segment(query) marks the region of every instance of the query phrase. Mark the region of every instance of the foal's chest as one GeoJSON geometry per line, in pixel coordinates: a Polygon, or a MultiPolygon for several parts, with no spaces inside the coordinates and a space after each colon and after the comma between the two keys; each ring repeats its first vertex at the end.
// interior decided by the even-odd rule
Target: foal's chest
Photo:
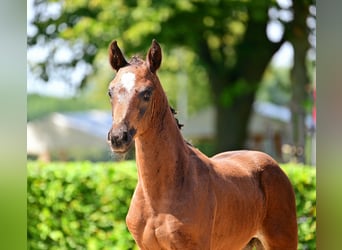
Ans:
{"type": "Polygon", "coordinates": [[[183,233],[182,231],[183,227],[183,223],[182,223],[176,218],[172,215],[168,214],[160,214],[149,219],[148,219],[143,232],[142,239],[144,245],[148,246],[148,249],[154,249],[153,245],[157,249],[172,249],[171,245],[172,246],[181,240],[180,237],[183,233]]]}
{"type": "Polygon", "coordinates": [[[144,247],[143,249],[155,250],[166,249],[192,249],[193,244],[194,240],[194,236],[189,229],[192,228],[185,221],[181,221],[173,215],[169,214],[158,214],[158,215],[148,218],[144,227],[141,228],[140,232],[136,232],[135,239],[140,239],[140,244],[144,247]]]}

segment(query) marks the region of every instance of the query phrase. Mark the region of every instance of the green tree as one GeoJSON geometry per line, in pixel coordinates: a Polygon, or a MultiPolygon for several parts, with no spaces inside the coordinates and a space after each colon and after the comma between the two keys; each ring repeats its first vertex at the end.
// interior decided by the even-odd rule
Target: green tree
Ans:
{"type": "MultiPolygon", "coordinates": [[[[166,55],[164,62],[168,61],[166,67],[174,72],[186,68],[189,62],[198,64],[206,71],[206,77],[196,78],[196,73],[192,74],[193,82],[203,82],[208,80],[217,114],[217,151],[242,148],[247,135],[247,126],[254,100],[264,72],[272,57],[284,42],[284,37],[277,42],[270,41],[266,34],[266,28],[270,19],[268,14],[270,7],[279,8],[275,0],[252,1],[204,0],[155,1],[149,0],[123,1],[111,1],[107,0],[91,1],[78,0],[62,2],[60,15],[51,16],[47,15],[49,6],[59,4],[54,1],[34,0],[36,13],[32,24],[37,28],[28,38],[29,47],[38,44],[49,44],[50,52],[54,53],[60,45],[57,41],[67,42],[74,52],[72,58],[55,66],[62,68],[77,66],[82,60],[93,66],[94,72],[97,70],[95,62],[101,60],[107,62],[107,47],[112,39],[118,40],[126,55],[138,51],[144,52],[150,44],[152,38],[156,38],[163,46],[166,55]],[[179,52],[193,59],[184,61],[174,59],[179,52]]],[[[51,73],[51,69],[46,62],[57,64],[48,56],[44,62],[32,65],[32,70],[47,80],[51,73]]],[[[90,75],[92,71],[88,71],[78,85],[82,88],[87,82],[87,74],[90,75]]]]}

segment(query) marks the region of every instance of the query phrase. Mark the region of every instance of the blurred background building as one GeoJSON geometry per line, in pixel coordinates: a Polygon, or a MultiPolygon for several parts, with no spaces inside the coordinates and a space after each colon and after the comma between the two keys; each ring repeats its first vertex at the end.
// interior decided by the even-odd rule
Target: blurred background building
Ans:
{"type": "MultiPolygon", "coordinates": [[[[80,112],[68,112],[52,113],[38,119],[28,122],[27,127],[27,152],[29,157],[33,159],[39,159],[44,161],[57,160],[82,160],[105,161],[114,159],[106,140],[109,129],[112,121],[111,112],[100,110],[91,110],[80,112]]],[[[248,136],[245,143],[245,148],[262,151],[268,153],[280,162],[289,162],[291,159],[291,135],[292,131],[291,122],[291,111],[286,107],[263,102],[256,102],[253,107],[253,111],[248,128],[248,136]]],[[[215,109],[212,107],[207,107],[186,119],[180,121],[184,126],[181,131],[185,139],[204,150],[208,154],[216,153],[210,148],[215,136],[215,109]]],[[[308,131],[314,126],[312,116],[308,115],[306,120],[306,124],[308,131]]],[[[315,159],[315,150],[308,149],[307,154],[307,159],[315,159]]],[[[314,143],[314,139],[311,134],[309,144],[314,143]]],[[[314,164],[313,160],[310,164],[314,164]]]]}

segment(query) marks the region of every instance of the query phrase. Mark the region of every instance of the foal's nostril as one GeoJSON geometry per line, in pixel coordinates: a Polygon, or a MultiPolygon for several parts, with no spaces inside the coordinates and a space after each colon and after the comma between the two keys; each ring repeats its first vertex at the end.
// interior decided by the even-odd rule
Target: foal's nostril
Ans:
{"type": "Polygon", "coordinates": [[[128,130],[126,125],[122,126],[116,126],[110,130],[107,136],[108,141],[112,146],[114,148],[119,148],[129,146],[132,140],[132,137],[135,131],[134,129],[128,130]]]}
{"type": "Polygon", "coordinates": [[[129,136],[128,132],[123,132],[119,134],[115,134],[115,135],[111,133],[112,134],[108,134],[109,138],[108,139],[111,143],[113,145],[117,147],[121,146],[121,145],[129,142],[129,136]]]}
{"type": "Polygon", "coordinates": [[[128,133],[127,132],[123,132],[122,137],[122,141],[124,142],[128,142],[128,133]]]}
{"type": "Polygon", "coordinates": [[[121,141],[119,137],[119,136],[112,135],[110,139],[112,145],[119,146],[121,145],[121,141]]]}

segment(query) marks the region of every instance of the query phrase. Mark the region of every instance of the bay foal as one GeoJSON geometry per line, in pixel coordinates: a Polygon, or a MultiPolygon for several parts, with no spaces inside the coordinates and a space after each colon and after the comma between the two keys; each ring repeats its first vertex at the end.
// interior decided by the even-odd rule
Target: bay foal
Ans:
{"type": "Polygon", "coordinates": [[[228,250],[251,249],[254,244],[257,249],[278,250],[297,250],[297,231],[295,197],[292,187],[287,177],[272,158],[264,153],[253,151],[239,151],[225,152],[210,158],[185,142],[180,132],[156,73],[161,64],[162,53],[159,45],[154,39],[145,60],[133,57],[128,63],[114,40],[109,47],[110,64],[117,72],[108,89],[112,107],[112,126],[108,134],[108,140],[114,152],[125,153],[135,141],[138,181],[126,219],[127,226],[140,249],[147,250],[173,249],[186,250],[228,250]]]}

